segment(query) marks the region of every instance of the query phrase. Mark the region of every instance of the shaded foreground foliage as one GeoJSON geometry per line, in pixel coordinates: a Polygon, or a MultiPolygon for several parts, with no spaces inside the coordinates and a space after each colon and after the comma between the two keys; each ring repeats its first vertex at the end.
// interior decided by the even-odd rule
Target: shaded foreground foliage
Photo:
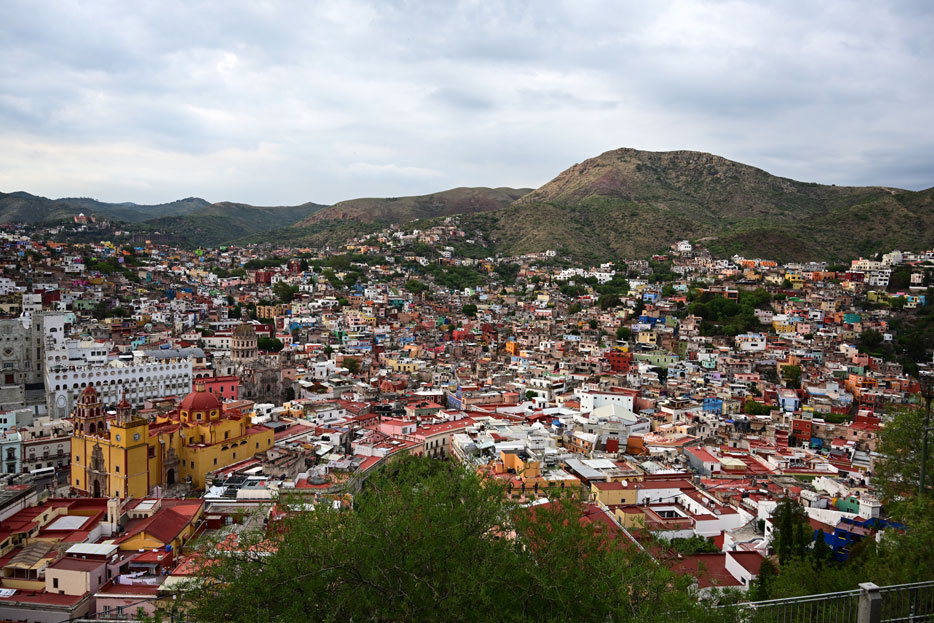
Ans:
{"type": "Polygon", "coordinates": [[[211,542],[202,551],[202,581],[178,595],[198,621],[643,621],[723,621],[730,613],[703,607],[690,591],[691,580],[661,566],[598,517],[582,521],[583,506],[579,498],[570,495],[550,504],[523,509],[508,499],[502,486],[452,464],[406,456],[376,472],[351,507],[320,503],[310,512],[292,514],[263,533],[239,534],[237,555],[223,553],[225,547],[211,542]]]}

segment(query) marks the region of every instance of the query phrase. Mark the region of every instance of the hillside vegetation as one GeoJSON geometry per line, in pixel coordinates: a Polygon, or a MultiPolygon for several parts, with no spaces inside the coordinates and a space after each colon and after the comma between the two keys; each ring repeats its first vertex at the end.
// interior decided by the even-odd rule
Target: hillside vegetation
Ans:
{"type": "Polygon", "coordinates": [[[781,259],[840,259],[895,248],[928,248],[934,241],[934,189],[917,192],[878,187],[839,187],[805,183],[771,175],[762,170],[709,154],[689,151],[658,152],[618,149],[573,166],[548,183],[500,211],[463,218],[464,227],[487,234],[501,252],[517,253],[555,249],[582,259],[645,257],[682,238],[703,242],[714,251],[724,254],[738,253],[781,259]]]}
{"type": "Polygon", "coordinates": [[[189,214],[151,219],[140,224],[149,230],[171,235],[176,244],[180,246],[212,246],[236,240],[262,232],[287,228],[296,222],[325,207],[319,204],[307,203],[296,206],[263,207],[237,203],[222,202],[209,205],[189,214]]]}
{"type": "Polygon", "coordinates": [[[494,188],[468,188],[462,187],[426,195],[391,198],[359,198],[340,202],[318,212],[294,226],[305,227],[331,221],[354,221],[364,223],[402,223],[418,219],[493,211],[506,207],[532,190],[530,189],[494,188]]]}
{"type": "MultiPolygon", "coordinates": [[[[63,198],[54,200],[21,192],[5,194],[0,192],[0,223],[53,224],[71,221],[74,216],[81,213],[120,223],[124,228],[135,232],[164,234],[170,237],[174,244],[181,246],[213,246],[262,232],[288,227],[327,206],[311,203],[294,206],[268,207],[229,202],[211,203],[199,198],[187,198],[164,204],[142,205],[131,203],[107,203],[87,198],[63,198]]],[[[61,235],[80,238],[80,233],[66,232],[61,235]]]]}
{"type": "Polygon", "coordinates": [[[188,214],[211,205],[208,201],[198,198],[187,198],[164,204],[142,205],[131,203],[108,203],[89,198],[63,198],[54,200],[24,192],[0,193],[0,223],[27,223],[31,224],[52,223],[69,220],[80,212],[113,220],[132,223],[158,217],[188,214]]]}

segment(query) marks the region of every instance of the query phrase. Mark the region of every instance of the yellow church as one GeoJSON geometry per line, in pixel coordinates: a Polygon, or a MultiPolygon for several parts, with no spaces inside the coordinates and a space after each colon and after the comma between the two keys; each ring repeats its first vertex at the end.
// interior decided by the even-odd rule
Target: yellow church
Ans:
{"type": "Polygon", "coordinates": [[[206,474],[270,449],[274,441],[273,430],[261,425],[252,426],[250,416],[234,409],[225,410],[219,399],[200,384],[174,410],[151,421],[134,414],[131,405],[124,399],[116,406],[116,416],[106,414],[95,387],[88,387],[81,393],[72,416],[74,427],[71,443],[71,488],[94,497],[146,497],[154,487],[189,481],[194,488],[204,488],[206,474]]]}

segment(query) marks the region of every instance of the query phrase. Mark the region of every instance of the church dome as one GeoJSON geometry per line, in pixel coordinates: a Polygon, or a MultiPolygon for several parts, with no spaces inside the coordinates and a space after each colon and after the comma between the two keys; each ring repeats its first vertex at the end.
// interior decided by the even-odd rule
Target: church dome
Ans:
{"type": "Polygon", "coordinates": [[[199,384],[195,386],[194,391],[187,395],[181,402],[179,406],[180,411],[189,413],[202,412],[208,412],[221,409],[221,402],[214,394],[206,391],[203,384],[199,384]]]}
{"type": "Polygon", "coordinates": [[[233,337],[242,338],[250,338],[255,337],[256,334],[252,324],[242,323],[236,327],[236,328],[233,332],[233,337]]]}

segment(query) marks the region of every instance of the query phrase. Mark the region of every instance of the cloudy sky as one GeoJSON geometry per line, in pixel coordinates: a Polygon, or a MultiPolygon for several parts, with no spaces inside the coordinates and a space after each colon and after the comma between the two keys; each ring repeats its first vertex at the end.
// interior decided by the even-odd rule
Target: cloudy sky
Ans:
{"type": "Polygon", "coordinates": [[[418,194],[459,186],[539,186],[574,163],[620,146],[657,150],[688,149],[711,152],[793,178],[824,183],[882,185],[919,189],[934,186],[934,2],[612,2],[531,0],[527,2],[353,2],[85,2],[0,1],[0,191],[22,190],[51,197],[89,196],[108,201],[162,202],[188,196],[263,204],[329,203],[355,197],[418,194]]]}

